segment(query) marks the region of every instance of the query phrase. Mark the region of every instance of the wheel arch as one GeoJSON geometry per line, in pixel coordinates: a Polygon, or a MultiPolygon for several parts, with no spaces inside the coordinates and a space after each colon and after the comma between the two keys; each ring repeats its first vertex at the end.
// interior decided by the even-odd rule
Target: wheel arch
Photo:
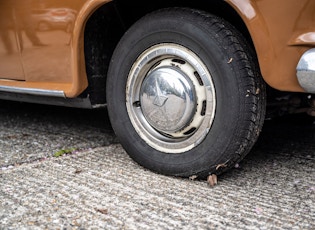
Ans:
{"type": "Polygon", "coordinates": [[[303,92],[297,80],[295,69],[300,53],[308,48],[302,45],[288,44],[282,40],[280,43],[275,44],[275,34],[270,35],[270,30],[276,30],[275,26],[270,24],[261,8],[256,1],[224,0],[214,0],[210,1],[198,0],[193,1],[189,0],[163,0],[144,5],[140,0],[129,1],[123,0],[91,0],[85,4],[75,24],[73,57],[78,57],[74,64],[73,72],[75,77],[73,86],[70,93],[66,96],[76,96],[81,92],[96,96],[95,103],[106,103],[105,92],[105,85],[109,60],[116,45],[126,30],[136,21],[146,14],[159,9],[169,7],[184,7],[200,9],[221,17],[228,21],[242,33],[255,52],[263,78],[272,87],[281,90],[303,92]],[[101,35],[95,36],[95,28],[102,30],[107,30],[101,35]],[[105,61],[101,71],[96,65],[103,60],[105,61]],[[100,52],[90,52],[93,47],[100,52]],[[291,66],[287,69],[283,66],[291,66]],[[104,53],[106,57],[104,60],[104,53]]]}
{"type": "Polygon", "coordinates": [[[113,0],[124,24],[127,28],[131,26],[134,22],[143,16],[148,13],[162,8],[173,7],[182,7],[193,8],[205,11],[221,17],[228,21],[235,27],[251,42],[251,37],[244,20],[239,13],[228,0],[223,1],[221,0],[213,0],[209,1],[199,0],[191,1],[193,0],[163,0],[154,2],[150,2],[150,4],[144,5],[141,0],[128,1],[124,0],[113,0]]]}
{"type": "Polygon", "coordinates": [[[252,43],[256,52],[261,72],[263,77],[268,76],[270,68],[268,68],[269,62],[272,63],[276,54],[275,53],[274,48],[270,39],[269,32],[268,28],[255,2],[247,0],[243,1],[235,0],[224,0],[230,5],[234,8],[246,26],[247,30],[250,35],[252,43]]]}
{"type": "Polygon", "coordinates": [[[85,64],[84,41],[84,36],[86,25],[90,18],[96,10],[111,0],[90,0],[85,3],[81,8],[77,16],[73,26],[71,44],[71,56],[72,54],[71,63],[71,70],[73,78],[72,81],[72,85],[70,89],[66,93],[65,91],[67,97],[75,97],[81,94],[88,86],[88,78],[86,73],[85,64]]]}
{"type": "MultiPolygon", "coordinates": [[[[190,0],[163,0],[144,5],[142,1],[138,0],[133,1],[119,0],[114,0],[110,2],[99,0],[95,4],[91,4],[86,8],[91,10],[83,14],[85,25],[84,30],[80,36],[84,37],[84,52],[80,56],[82,60],[78,60],[77,63],[84,61],[86,69],[86,78],[85,72],[81,72],[81,80],[86,84],[87,90],[83,93],[88,93],[97,104],[101,103],[106,103],[105,92],[104,90],[107,76],[107,71],[110,58],[118,42],[123,34],[130,26],[147,13],[160,9],[170,7],[184,7],[200,9],[221,17],[233,24],[244,36],[248,40],[249,44],[253,44],[248,30],[240,15],[231,5],[224,1],[220,0],[205,1],[201,0],[192,1],[190,0]],[[97,63],[105,63],[102,67],[97,63]],[[103,31],[100,33],[96,35],[96,31],[103,31]],[[86,79],[82,79],[83,75],[86,79]]],[[[80,41],[78,41],[78,48],[80,41]]]]}

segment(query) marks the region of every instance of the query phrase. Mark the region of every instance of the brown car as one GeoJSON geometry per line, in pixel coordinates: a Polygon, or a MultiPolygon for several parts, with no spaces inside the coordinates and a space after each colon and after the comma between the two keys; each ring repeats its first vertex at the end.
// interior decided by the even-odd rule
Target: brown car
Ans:
{"type": "Polygon", "coordinates": [[[156,172],[167,175],[204,177],[210,174],[220,174],[240,161],[250,150],[256,141],[264,122],[267,104],[282,105],[282,111],[305,111],[313,115],[315,84],[315,0],[194,0],[164,0],[151,2],[114,0],[8,0],[0,2],[0,99],[86,108],[99,108],[107,106],[112,126],[123,147],[136,162],[156,172]],[[49,22],[60,20],[66,15],[70,26],[65,30],[50,25],[38,30],[39,25],[34,12],[47,12],[44,19],[49,22]]]}

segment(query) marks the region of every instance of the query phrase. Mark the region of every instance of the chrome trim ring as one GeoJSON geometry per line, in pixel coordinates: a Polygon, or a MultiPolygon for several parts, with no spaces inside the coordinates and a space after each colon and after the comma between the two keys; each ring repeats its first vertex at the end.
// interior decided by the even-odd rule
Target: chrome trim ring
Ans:
{"type": "Polygon", "coordinates": [[[210,129],[214,119],[216,103],[215,90],[210,73],[199,57],[192,51],[180,45],[169,43],[163,43],[149,48],[142,53],[137,59],[133,65],[129,73],[126,85],[126,106],[129,117],[133,126],[142,139],[149,145],[159,151],[169,153],[181,153],[192,149],[203,141],[210,129]]]}

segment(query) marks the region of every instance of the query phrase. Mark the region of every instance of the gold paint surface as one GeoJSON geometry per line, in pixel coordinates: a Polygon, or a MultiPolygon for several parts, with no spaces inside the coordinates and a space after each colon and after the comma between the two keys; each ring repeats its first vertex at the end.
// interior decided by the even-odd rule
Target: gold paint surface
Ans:
{"type": "Polygon", "coordinates": [[[84,22],[93,9],[87,8],[83,11],[84,6],[93,2],[100,2],[93,0],[9,0],[0,2],[0,75],[0,85],[7,85],[7,80],[19,80],[18,82],[10,81],[10,86],[15,84],[18,88],[21,84],[25,87],[36,85],[39,88],[47,88],[50,84],[52,88],[56,85],[63,86],[63,90],[71,97],[78,95],[87,86],[86,75],[84,71],[78,71],[80,63],[84,60],[84,56],[79,56],[80,53],[75,52],[79,47],[79,42],[83,42],[83,37],[82,33],[84,22]],[[81,29],[75,31],[75,26],[78,20],[79,12],[81,16],[81,24],[76,25],[81,29]]]}
{"type": "Polygon", "coordinates": [[[276,0],[226,0],[239,14],[245,23],[251,35],[257,53],[262,74],[266,82],[271,86],[277,89],[288,91],[302,92],[303,90],[298,83],[296,75],[296,67],[300,58],[305,51],[315,46],[315,1],[311,0],[276,0]]]}
{"type": "MultiPolygon", "coordinates": [[[[107,0],[7,0],[0,2],[0,85],[5,85],[8,79],[11,85],[36,85],[40,88],[48,88],[49,84],[64,87],[67,97],[74,97],[80,94],[88,85],[85,70],[83,43],[84,26],[90,14],[102,4],[106,4],[107,0]]],[[[302,92],[303,90],[298,83],[296,75],[296,67],[300,58],[305,51],[315,46],[315,0],[226,0],[238,13],[246,25],[252,38],[259,61],[260,69],[265,80],[270,86],[281,90],[302,92]]]]}

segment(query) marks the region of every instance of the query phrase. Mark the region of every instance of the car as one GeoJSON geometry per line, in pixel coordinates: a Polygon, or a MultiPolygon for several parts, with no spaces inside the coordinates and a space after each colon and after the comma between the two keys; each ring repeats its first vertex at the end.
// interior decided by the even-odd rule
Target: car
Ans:
{"type": "Polygon", "coordinates": [[[219,175],[236,165],[250,152],[258,138],[266,118],[285,113],[305,112],[314,116],[315,70],[315,0],[227,0],[197,1],[180,0],[151,2],[114,0],[66,0],[62,1],[44,0],[38,1],[22,0],[18,1],[1,1],[0,6],[0,99],[93,109],[107,108],[111,124],[121,144],[133,160],[146,168],[158,173],[171,176],[203,178],[213,174],[219,175]],[[72,25],[67,31],[47,29],[39,31],[33,12],[38,9],[45,10],[57,9],[71,16],[72,25]]]}

